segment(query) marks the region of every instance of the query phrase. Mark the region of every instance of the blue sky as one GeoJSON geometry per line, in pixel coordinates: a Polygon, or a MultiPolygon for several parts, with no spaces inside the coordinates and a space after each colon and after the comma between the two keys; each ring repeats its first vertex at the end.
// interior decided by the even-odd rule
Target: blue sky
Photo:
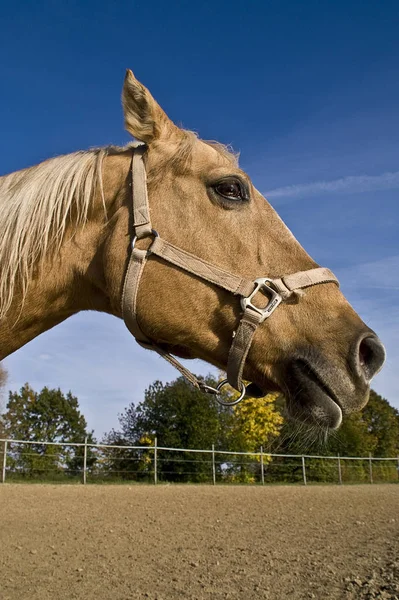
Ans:
{"type": "MultiPolygon", "coordinates": [[[[372,386],[399,408],[399,246],[397,225],[399,212],[399,76],[399,4],[395,1],[371,2],[256,0],[201,2],[71,1],[43,0],[39,3],[23,1],[2,6],[0,25],[0,132],[1,175],[58,154],[109,143],[122,144],[130,139],[123,129],[120,95],[125,68],[132,68],[138,78],[146,84],[173,120],[209,139],[230,143],[241,152],[241,164],[272,203],[306,249],[320,264],[331,267],[340,279],[342,290],[363,318],[380,336],[388,349],[387,365],[372,386]]],[[[171,380],[177,374],[158,357],[139,348],[118,319],[90,313],[78,315],[28,344],[5,361],[11,390],[19,388],[26,380],[38,390],[46,384],[76,393],[86,418],[99,437],[117,423],[117,414],[131,402],[142,399],[144,389],[155,379],[171,380]]],[[[194,370],[205,373],[210,370],[206,364],[195,363],[194,370]]]]}

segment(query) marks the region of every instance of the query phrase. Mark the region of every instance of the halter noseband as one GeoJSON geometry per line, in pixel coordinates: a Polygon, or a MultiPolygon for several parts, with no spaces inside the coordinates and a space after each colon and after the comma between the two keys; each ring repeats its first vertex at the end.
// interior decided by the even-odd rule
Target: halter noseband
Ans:
{"type": "Polygon", "coordinates": [[[339,285],[338,280],[328,268],[316,268],[275,279],[267,278],[259,278],[253,281],[234,275],[162,239],[151,225],[147,191],[145,166],[142,159],[147,147],[141,143],[133,148],[131,175],[134,236],[132,242],[132,248],[125,278],[122,299],[122,313],[126,326],[141,346],[156,351],[179,371],[189,382],[202,391],[214,394],[220,404],[230,406],[238,403],[245,397],[246,387],[242,380],[245,363],[257,327],[274,312],[281,303],[301,294],[298,290],[324,283],[332,283],[339,285]],[[240,297],[242,316],[232,342],[228,357],[227,376],[216,388],[212,388],[197,378],[175,358],[147,337],[140,329],[137,318],[137,298],[140,281],[147,260],[151,253],[185,271],[222,288],[240,297]],[[228,383],[240,392],[240,397],[231,402],[224,402],[220,396],[220,391],[228,383]],[[268,304],[261,309],[251,301],[259,291],[265,292],[268,298],[268,304]],[[153,240],[147,251],[136,247],[137,240],[152,236],[153,240]]]}

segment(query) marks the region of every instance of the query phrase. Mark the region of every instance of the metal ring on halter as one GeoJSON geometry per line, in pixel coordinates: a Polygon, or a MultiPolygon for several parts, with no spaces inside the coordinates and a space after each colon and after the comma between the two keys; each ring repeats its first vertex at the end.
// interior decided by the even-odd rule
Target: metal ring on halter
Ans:
{"type": "Polygon", "coordinates": [[[215,397],[217,401],[220,405],[230,407],[228,406],[233,406],[239,403],[244,397],[246,393],[246,387],[243,382],[242,384],[241,382],[242,387],[241,390],[240,395],[236,400],[230,401],[224,401],[220,399],[220,392],[223,387],[228,384],[228,380],[224,379],[218,384],[216,389],[218,393],[219,394],[215,397]]]}
{"type": "MultiPolygon", "coordinates": [[[[136,234],[133,238],[131,245],[132,250],[134,250],[135,246],[136,243],[138,239],[137,235],[136,234]]],[[[159,233],[154,229],[151,229],[151,235],[153,235],[155,237],[159,237],[159,233]]],[[[144,239],[145,237],[149,237],[149,234],[138,238],[140,239],[144,239]]]]}

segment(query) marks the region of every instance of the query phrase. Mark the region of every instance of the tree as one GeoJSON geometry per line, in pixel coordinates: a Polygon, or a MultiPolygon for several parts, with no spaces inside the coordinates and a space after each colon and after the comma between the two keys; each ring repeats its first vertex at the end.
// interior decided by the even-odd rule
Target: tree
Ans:
{"type": "Polygon", "coordinates": [[[375,456],[384,457],[393,457],[399,455],[399,411],[388,403],[388,401],[371,389],[370,394],[369,402],[363,410],[363,419],[367,426],[369,433],[375,437],[377,442],[373,451],[375,456]]]}
{"type": "Polygon", "coordinates": [[[339,454],[347,456],[352,456],[367,457],[370,453],[374,454],[378,444],[378,439],[369,428],[364,416],[364,412],[355,412],[344,417],[343,422],[339,430],[331,433],[325,448],[329,454],[339,454]]]}
{"type": "MultiPolygon", "coordinates": [[[[388,401],[371,389],[369,402],[362,411],[358,411],[344,416],[341,427],[336,431],[331,431],[317,427],[294,422],[284,415],[284,423],[281,429],[280,437],[275,440],[272,447],[274,452],[300,454],[320,454],[332,455],[339,454],[349,456],[367,457],[371,452],[374,456],[385,457],[395,457],[399,451],[399,411],[390,405],[388,401]]],[[[280,399],[277,399],[277,407],[283,415],[284,409],[280,399]]]]}
{"type": "MultiPolygon", "coordinates": [[[[216,450],[233,450],[243,452],[258,451],[261,445],[267,448],[271,439],[278,434],[280,425],[283,419],[274,406],[275,395],[269,395],[262,399],[247,398],[234,408],[220,406],[214,396],[205,394],[188,385],[182,377],[173,382],[165,385],[157,381],[146,390],[144,401],[136,406],[131,404],[119,418],[120,430],[111,432],[107,437],[106,442],[116,445],[139,445],[146,443],[151,447],[156,436],[159,446],[174,448],[201,449],[211,449],[213,444],[216,450]]],[[[190,480],[195,481],[209,480],[212,473],[210,454],[199,454],[181,453],[162,451],[158,465],[158,476],[178,481],[190,480]]],[[[134,450],[128,453],[123,449],[111,449],[108,465],[112,471],[117,471],[121,477],[131,478],[134,473],[135,479],[153,474],[153,450],[134,450]]],[[[242,461],[217,455],[216,467],[220,476],[227,476],[242,480],[247,477],[242,461]]],[[[224,400],[233,400],[236,393],[231,389],[223,389],[224,400]]],[[[206,383],[214,388],[218,383],[211,377],[206,377],[206,383]]],[[[259,470],[259,462],[255,461],[255,469],[259,470]]]]}
{"type": "MultiPolygon", "coordinates": [[[[246,397],[238,404],[234,406],[231,427],[229,435],[229,448],[239,452],[259,452],[261,447],[267,452],[271,446],[272,440],[279,436],[280,430],[283,423],[283,417],[276,407],[276,401],[279,395],[270,393],[261,398],[246,397]]],[[[252,482],[259,479],[260,461],[260,456],[252,457],[244,457],[240,455],[230,462],[228,470],[232,478],[241,482],[252,482]]],[[[269,458],[265,455],[264,462],[269,462],[269,458]]],[[[234,391],[231,398],[238,394],[234,391]]]]}
{"type": "MultiPolygon", "coordinates": [[[[375,457],[396,457],[399,452],[399,412],[375,391],[371,390],[369,402],[361,412],[348,415],[344,418],[343,425],[330,439],[328,445],[328,452],[335,454],[339,453],[342,455],[367,457],[370,453],[375,457]]],[[[367,480],[369,479],[369,461],[342,461],[342,477],[346,479],[367,480]]],[[[397,481],[397,461],[373,461],[373,476],[375,481],[382,480],[397,481]]]]}
{"type": "Polygon", "coordinates": [[[362,411],[344,416],[343,423],[340,429],[332,435],[328,442],[327,447],[330,453],[338,453],[350,456],[360,456],[367,457],[370,453],[377,457],[396,457],[399,451],[399,411],[389,404],[389,402],[371,389],[369,401],[362,411]]]}
{"type": "Polygon", "coordinates": [[[232,444],[237,447],[237,450],[249,452],[258,452],[261,446],[267,451],[273,439],[279,436],[280,431],[283,421],[283,417],[276,407],[275,402],[278,397],[278,393],[272,393],[260,398],[246,397],[237,405],[233,409],[233,416],[232,429],[230,433],[232,444]]]}
{"type": "MultiPolygon", "coordinates": [[[[7,377],[7,373],[5,369],[0,364],[0,439],[6,437],[5,428],[3,418],[3,413],[5,409],[5,405],[3,399],[4,388],[6,383],[7,377]]],[[[0,442],[0,464],[3,465],[3,460],[6,443],[4,442],[0,442]]]]}
{"type": "MultiPolygon", "coordinates": [[[[20,472],[73,471],[81,470],[82,466],[83,448],[73,448],[66,446],[41,445],[40,442],[82,443],[87,436],[89,443],[93,443],[93,432],[87,432],[87,423],[79,408],[78,399],[69,392],[65,395],[58,389],[51,389],[44,387],[38,394],[26,383],[18,393],[10,391],[6,414],[2,417],[7,437],[17,440],[36,442],[35,444],[12,444],[12,449],[10,465],[20,472]]],[[[88,461],[88,466],[92,465],[95,459],[89,452],[88,461]]]]}
{"type": "Polygon", "coordinates": [[[5,407],[4,396],[3,396],[6,383],[7,379],[7,372],[4,367],[0,364],[0,416],[2,415],[5,409],[5,407]]]}
{"type": "MultiPolygon", "coordinates": [[[[212,395],[206,394],[190,386],[181,377],[171,383],[163,384],[158,380],[146,390],[144,400],[136,406],[132,404],[119,416],[120,430],[110,432],[105,440],[109,443],[139,445],[145,440],[151,444],[156,436],[159,446],[175,448],[202,449],[211,449],[213,443],[218,448],[225,447],[227,436],[228,424],[231,419],[231,411],[223,410],[212,395]]],[[[178,481],[190,480],[194,481],[209,480],[212,473],[209,454],[197,454],[194,462],[192,454],[162,451],[159,463],[159,476],[178,481]]],[[[119,472],[121,476],[132,478],[132,471],[136,471],[136,475],[145,472],[143,466],[147,465],[147,471],[153,469],[150,462],[144,460],[152,454],[134,451],[130,453],[118,454],[111,464],[112,469],[119,472]]],[[[218,383],[211,377],[206,377],[206,383],[214,387],[218,383]]]]}
{"type": "MultiPolygon", "coordinates": [[[[380,457],[396,457],[399,451],[399,412],[386,400],[371,389],[369,402],[362,411],[352,413],[344,416],[342,426],[336,431],[330,431],[315,427],[308,427],[285,419],[280,436],[273,444],[273,451],[285,454],[312,454],[366,457],[370,454],[380,457]]],[[[317,459],[307,459],[307,469],[314,480],[326,481],[330,479],[337,481],[334,462],[317,459]]],[[[343,477],[347,470],[347,477],[358,480],[368,480],[368,473],[369,465],[368,461],[342,461],[343,477]]],[[[301,468],[299,463],[281,458],[280,475],[286,479],[301,479],[301,468]]],[[[385,470],[394,471],[396,464],[392,463],[375,463],[374,467],[376,472],[385,470]]]]}

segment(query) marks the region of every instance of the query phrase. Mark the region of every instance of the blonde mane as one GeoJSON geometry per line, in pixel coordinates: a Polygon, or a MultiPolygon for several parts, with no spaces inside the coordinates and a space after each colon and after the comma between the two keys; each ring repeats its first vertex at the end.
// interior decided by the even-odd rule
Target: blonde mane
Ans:
{"type": "Polygon", "coordinates": [[[0,318],[4,317],[11,305],[16,285],[20,283],[24,297],[33,266],[42,260],[50,247],[56,251],[61,246],[67,226],[71,225],[71,216],[73,212],[75,229],[86,221],[90,204],[96,184],[102,189],[101,168],[104,156],[109,152],[108,147],[78,152],[50,159],[36,166],[0,177],[0,274],[0,318]]]}
{"type": "MultiPolygon", "coordinates": [[[[5,316],[11,305],[16,286],[21,286],[24,299],[34,266],[40,263],[50,249],[54,253],[61,247],[67,227],[73,225],[75,231],[87,221],[88,213],[94,191],[98,185],[105,206],[102,184],[102,164],[105,157],[110,154],[120,154],[127,151],[135,143],[122,147],[112,146],[81,151],[49,159],[35,166],[0,177],[0,319],[5,316]]],[[[179,170],[186,169],[194,143],[198,140],[196,134],[185,130],[180,146],[170,161],[170,167],[179,170]]],[[[215,142],[204,142],[215,148],[219,153],[235,162],[238,158],[225,146],[215,142]]],[[[149,173],[149,179],[156,178],[159,173],[149,173]]]]}

